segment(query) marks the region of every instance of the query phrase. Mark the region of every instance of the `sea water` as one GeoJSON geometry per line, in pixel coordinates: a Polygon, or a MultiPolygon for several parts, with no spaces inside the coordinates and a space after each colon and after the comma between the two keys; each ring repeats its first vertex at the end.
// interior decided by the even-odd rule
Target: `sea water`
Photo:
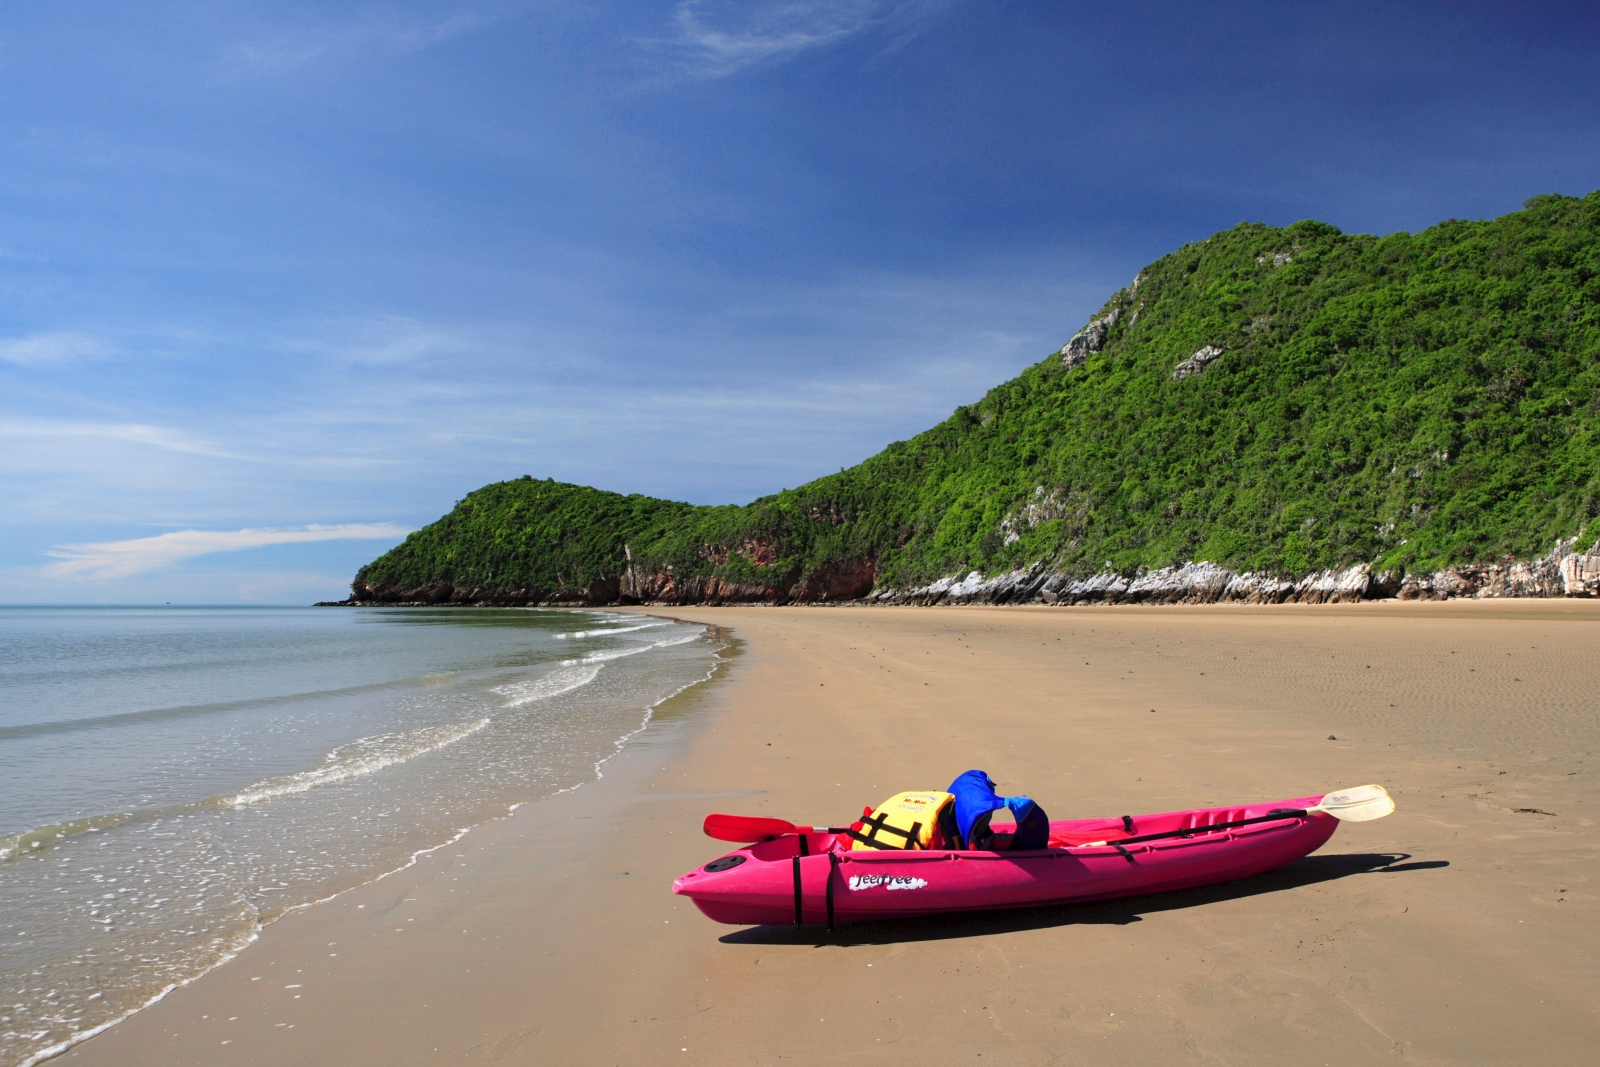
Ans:
{"type": "Polygon", "coordinates": [[[0,1066],[29,1065],[114,1022],[237,953],[273,918],[389,873],[516,806],[588,782],[663,701],[710,676],[721,651],[714,636],[698,625],[616,613],[505,609],[252,609],[167,608],[0,608],[0,1066]]]}

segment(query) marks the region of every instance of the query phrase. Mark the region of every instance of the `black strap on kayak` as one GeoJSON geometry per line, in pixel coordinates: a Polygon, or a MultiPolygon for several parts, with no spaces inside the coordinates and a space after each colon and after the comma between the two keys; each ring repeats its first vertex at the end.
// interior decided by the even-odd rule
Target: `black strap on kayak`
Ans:
{"type": "Polygon", "coordinates": [[[1266,822],[1308,817],[1307,809],[1278,809],[1261,816],[1227,822],[1125,838],[1117,842],[1109,842],[1121,850],[1123,845],[1156,840],[1193,837],[1213,832],[1266,822]]]}
{"type": "Polygon", "coordinates": [[[809,855],[808,838],[805,833],[798,834],[799,846],[799,856],[805,856],[809,855]]]}
{"type": "Polygon", "coordinates": [[[838,854],[830,851],[827,855],[830,863],[825,893],[827,928],[830,933],[834,930],[834,875],[841,862],[838,854]]]}
{"type": "Polygon", "coordinates": [[[1116,848],[1119,853],[1131,864],[1135,863],[1133,855],[1119,842],[1111,842],[1112,846],[1116,848]]]}
{"type": "Polygon", "coordinates": [[[803,925],[802,896],[802,887],[800,857],[797,855],[792,858],[795,926],[799,927],[803,925]]]}
{"type": "Polygon", "coordinates": [[[1126,833],[1133,834],[1135,827],[1132,817],[1124,814],[1121,818],[1123,824],[1123,828],[1126,833]]]}

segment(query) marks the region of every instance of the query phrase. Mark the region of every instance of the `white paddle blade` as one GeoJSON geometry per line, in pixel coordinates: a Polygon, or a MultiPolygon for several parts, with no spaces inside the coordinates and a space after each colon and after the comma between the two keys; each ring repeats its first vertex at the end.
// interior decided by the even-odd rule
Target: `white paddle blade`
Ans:
{"type": "Polygon", "coordinates": [[[1375,820],[1391,814],[1396,808],[1394,801],[1381,785],[1369,784],[1339,790],[1328,794],[1312,810],[1328,813],[1343,821],[1359,822],[1375,820]]]}

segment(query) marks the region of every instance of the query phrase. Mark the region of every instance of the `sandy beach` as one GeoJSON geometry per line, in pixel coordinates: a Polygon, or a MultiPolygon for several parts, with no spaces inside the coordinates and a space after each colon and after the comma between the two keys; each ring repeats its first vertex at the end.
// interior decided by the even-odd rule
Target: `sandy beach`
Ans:
{"type": "Polygon", "coordinates": [[[685,608],[670,615],[727,628],[735,649],[716,679],[676,699],[590,783],[481,827],[402,872],[279,920],[237,958],[55,1061],[77,1065],[886,1063],[1065,1064],[1573,1064],[1590,1061],[1600,1038],[1600,602],[1502,601],[1300,607],[952,608],[685,608]],[[1030,793],[1056,818],[1144,812],[1303,795],[1371,781],[1387,786],[1400,809],[1382,822],[1343,826],[1318,854],[1272,874],[1225,886],[1101,904],[802,931],[717,926],[670,892],[672,878],[726,850],[699,834],[700,819],[714,809],[818,822],[844,819],[902,789],[941,788],[967,767],[986,768],[1005,791],[1030,793]]]}

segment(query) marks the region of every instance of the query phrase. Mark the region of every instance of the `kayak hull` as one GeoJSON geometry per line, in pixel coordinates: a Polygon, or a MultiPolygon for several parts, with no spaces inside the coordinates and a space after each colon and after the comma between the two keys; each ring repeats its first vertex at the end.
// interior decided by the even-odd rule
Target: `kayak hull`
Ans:
{"type": "Polygon", "coordinates": [[[1092,901],[1182,889],[1245,878],[1300,859],[1326,843],[1339,822],[1328,814],[1297,815],[1227,830],[1207,832],[1206,827],[1315,805],[1321,797],[1306,797],[1253,805],[1102,819],[1056,821],[1051,823],[1051,848],[1029,852],[929,851],[849,851],[849,839],[821,834],[778,837],[741,848],[675,880],[674,893],[689,897],[706,916],[721,923],[748,925],[871,921],[932,914],[1092,901]],[[1117,839],[1178,830],[1194,835],[1118,846],[1117,839]]]}

